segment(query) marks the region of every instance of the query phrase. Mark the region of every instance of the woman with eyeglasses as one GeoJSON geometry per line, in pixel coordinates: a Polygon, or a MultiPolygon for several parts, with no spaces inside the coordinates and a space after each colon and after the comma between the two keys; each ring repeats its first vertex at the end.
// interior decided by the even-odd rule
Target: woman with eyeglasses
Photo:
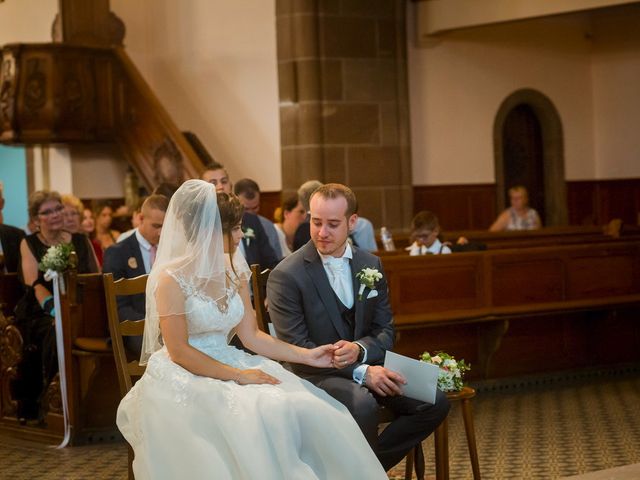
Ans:
{"type": "Polygon", "coordinates": [[[36,226],[36,231],[23,239],[20,246],[21,261],[19,274],[25,287],[25,293],[16,306],[16,319],[23,338],[23,359],[18,368],[18,377],[14,385],[14,394],[18,402],[18,418],[22,421],[33,419],[41,420],[45,414],[41,401],[49,384],[57,372],[57,356],[55,340],[54,319],[55,312],[53,303],[52,284],[44,279],[44,273],[37,267],[49,247],[65,243],[72,243],[78,258],[78,273],[90,273],[98,271],[92,249],[87,237],[81,233],[70,233],[65,228],[64,206],[57,191],[35,191],[29,198],[29,214],[36,226]]]}

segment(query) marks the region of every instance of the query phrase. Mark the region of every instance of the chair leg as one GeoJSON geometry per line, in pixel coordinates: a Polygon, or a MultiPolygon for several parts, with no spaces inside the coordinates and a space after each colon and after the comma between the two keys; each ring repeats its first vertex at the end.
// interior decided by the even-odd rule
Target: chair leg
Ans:
{"type": "Polygon", "coordinates": [[[411,480],[413,475],[414,452],[414,450],[410,450],[406,456],[405,461],[405,480],[411,480]]]}
{"type": "Polygon", "coordinates": [[[135,480],[135,477],[133,472],[132,465],[134,457],[134,453],[132,448],[127,442],[128,456],[128,479],[131,480],[135,480]]]}
{"type": "Polygon", "coordinates": [[[470,458],[472,466],[474,480],[481,480],[476,442],[472,408],[470,399],[462,399],[462,411],[470,458]]]}
{"type": "Polygon", "coordinates": [[[448,420],[446,417],[437,428],[434,437],[435,442],[436,472],[436,480],[449,480],[449,475],[448,468],[449,464],[448,457],[448,420]]]}
{"type": "Polygon", "coordinates": [[[424,454],[422,446],[422,441],[414,448],[414,459],[416,475],[417,480],[425,480],[425,461],[424,454]]]}

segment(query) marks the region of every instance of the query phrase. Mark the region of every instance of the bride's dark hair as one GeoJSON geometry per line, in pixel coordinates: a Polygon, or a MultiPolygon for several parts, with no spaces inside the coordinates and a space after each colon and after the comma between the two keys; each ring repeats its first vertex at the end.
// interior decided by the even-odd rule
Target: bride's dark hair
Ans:
{"type": "MultiPolygon", "coordinates": [[[[234,252],[231,249],[233,244],[232,229],[242,221],[244,211],[244,207],[236,195],[219,192],[217,195],[217,202],[220,215],[222,230],[223,234],[228,238],[229,251],[228,254],[231,260],[234,252]]],[[[232,270],[236,273],[233,265],[233,261],[231,261],[232,270]]]]}
{"type": "Polygon", "coordinates": [[[221,220],[222,230],[224,234],[229,235],[229,239],[231,239],[230,235],[232,228],[241,222],[244,212],[244,208],[237,196],[230,194],[219,192],[221,193],[217,193],[217,202],[221,220]]]}

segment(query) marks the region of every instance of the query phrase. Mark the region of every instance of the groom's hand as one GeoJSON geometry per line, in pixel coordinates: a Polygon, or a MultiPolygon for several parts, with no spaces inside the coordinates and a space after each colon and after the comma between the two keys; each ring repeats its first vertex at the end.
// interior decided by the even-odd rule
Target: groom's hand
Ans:
{"type": "Polygon", "coordinates": [[[383,397],[401,395],[402,393],[402,385],[406,384],[405,378],[401,375],[397,373],[380,366],[368,366],[366,373],[366,377],[365,386],[377,394],[383,397]]]}
{"type": "Polygon", "coordinates": [[[344,368],[356,362],[361,348],[355,343],[344,340],[341,340],[333,344],[336,348],[333,355],[333,366],[338,369],[344,368]]]}

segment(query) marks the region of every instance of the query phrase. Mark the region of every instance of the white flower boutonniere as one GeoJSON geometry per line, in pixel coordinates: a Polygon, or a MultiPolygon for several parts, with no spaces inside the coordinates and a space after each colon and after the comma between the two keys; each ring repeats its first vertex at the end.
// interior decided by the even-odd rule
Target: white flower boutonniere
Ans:
{"type": "Polygon", "coordinates": [[[251,241],[251,240],[256,238],[255,233],[255,231],[251,228],[247,228],[243,231],[247,246],[249,246],[251,241]]]}
{"type": "MultiPolygon", "coordinates": [[[[374,292],[376,283],[382,279],[383,275],[376,268],[362,268],[362,270],[356,274],[356,278],[360,281],[360,286],[358,294],[358,300],[362,300],[362,297],[365,287],[367,287],[374,292]]],[[[368,298],[372,296],[370,295],[368,298]]]]}

